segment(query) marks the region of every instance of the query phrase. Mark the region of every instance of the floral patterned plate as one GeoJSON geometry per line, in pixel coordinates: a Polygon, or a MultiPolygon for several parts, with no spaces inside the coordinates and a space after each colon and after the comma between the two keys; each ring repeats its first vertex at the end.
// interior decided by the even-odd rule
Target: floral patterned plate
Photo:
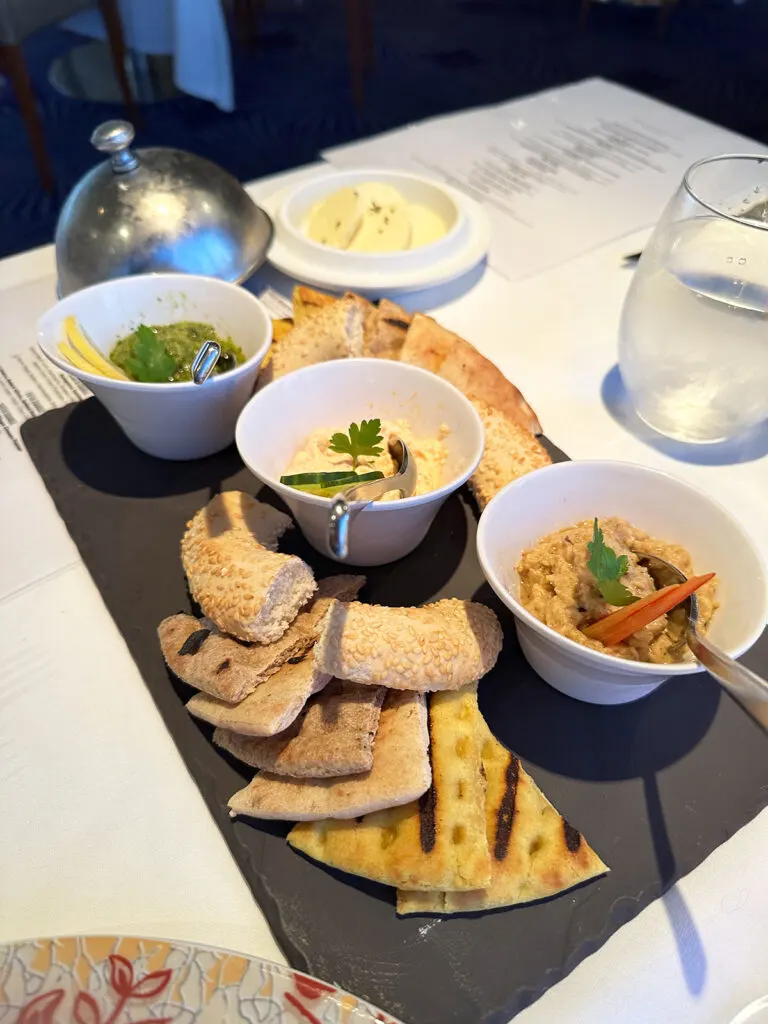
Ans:
{"type": "Polygon", "coordinates": [[[399,1024],[396,1020],[335,987],[269,961],[204,946],[152,939],[95,936],[25,941],[0,948],[0,1024],[240,1024],[399,1024]]]}

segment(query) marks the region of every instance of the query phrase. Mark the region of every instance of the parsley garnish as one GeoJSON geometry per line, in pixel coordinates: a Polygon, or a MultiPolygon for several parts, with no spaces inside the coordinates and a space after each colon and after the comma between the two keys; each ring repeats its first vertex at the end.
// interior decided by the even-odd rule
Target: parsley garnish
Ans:
{"type": "Polygon", "coordinates": [[[628,559],[627,555],[617,556],[613,549],[605,545],[602,531],[599,526],[597,518],[594,518],[593,540],[586,545],[590,554],[587,566],[595,579],[595,584],[603,599],[609,604],[617,606],[625,606],[635,602],[639,599],[623,584],[618,580],[628,572],[628,559]]]}
{"type": "Polygon", "coordinates": [[[377,418],[370,420],[362,420],[359,426],[354,423],[350,424],[348,435],[339,432],[331,436],[330,443],[330,450],[340,454],[349,454],[352,458],[353,469],[357,469],[358,459],[362,456],[377,456],[383,452],[383,448],[379,446],[383,439],[380,433],[381,427],[381,420],[377,418]]]}
{"type": "Polygon", "coordinates": [[[139,382],[168,382],[176,371],[177,367],[175,359],[167,352],[165,347],[153,330],[142,323],[135,332],[136,338],[132,346],[131,355],[124,360],[124,366],[135,380],[139,382]]]}

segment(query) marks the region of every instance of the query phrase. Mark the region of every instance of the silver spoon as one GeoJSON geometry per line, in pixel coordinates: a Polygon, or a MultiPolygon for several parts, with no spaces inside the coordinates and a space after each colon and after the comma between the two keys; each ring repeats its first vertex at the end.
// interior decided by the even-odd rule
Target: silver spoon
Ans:
{"type": "Polygon", "coordinates": [[[208,340],[203,342],[194,359],[191,365],[191,373],[193,382],[198,385],[205,383],[212,373],[221,355],[221,345],[217,342],[208,340]]]}
{"type": "MultiPolygon", "coordinates": [[[[707,670],[741,705],[764,729],[768,730],[768,682],[726,654],[698,631],[699,608],[697,595],[695,593],[669,614],[679,613],[683,618],[684,631],[681,643],[686,642],[696,658],[707,670]]],[[[656,584],[662,586],[685,582],[687,578],[676,566],[654,555],[643,555],[637,560],[645,566],[656,584]]]]}
{"type": "Polygon", "coordinates": [[[342,560],[347,558],[349,547],[349,529],[354,518],[362,511],[370,506],[374,501],[390,491],[397,490],[401,499],[414,494],[417,478],[416,463],[410,457],[406,444],[399,438],[393,438],[388,443],[388,449],[398,468],[394,475],[378,480],[353,485],[334,496],[329,514],[327,543],[329,550],[333,556],[342,560]],[[350,503],[365,502],[351,509],[350,503]]]}

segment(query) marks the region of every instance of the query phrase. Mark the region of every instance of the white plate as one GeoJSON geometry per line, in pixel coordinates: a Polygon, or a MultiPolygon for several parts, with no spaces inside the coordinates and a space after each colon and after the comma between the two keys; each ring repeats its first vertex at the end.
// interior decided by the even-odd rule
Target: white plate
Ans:
{"type": "Polygon", "coordinates": [[[200,945],[152,939],[109,936],[94,936],[24,941],[0,948],[0,1000],[5,1010],[18,1011],[15,1024],[54,1024],[65,1021],[124,1024],[137,1020],[185,1024],[206,1021],[229,1024],[257,1021],[287,1024],[300,1021],[343,1021],[347,1024],[399,1024],[393,1018],[329,984],[271,962],[255,957],[200,945]]]}
{"type": "Polygon", "coordinates": [[[442,183],[410,174],[383,169],[360,169],[322,176],[273,194],[261,204],[273,220],[276,232],[267,257],[271,264],[287,276],[314,286],[340,292],[348,290],[372,297],[393,296],[446,284],[473,269],[487,254],[490,242],[490,223],[484,209],[472,199],[442,183]],[[339,189],[363,181],[376,181],[395,185],[409,200],[430,203],[429,194],[434,197],[436,206],[456,209],[456,217],[445,237],[430,245],[397,253],[371,254],[337,250],[309,241],[298,228],[303,215],[317,201],[339,189]]]}

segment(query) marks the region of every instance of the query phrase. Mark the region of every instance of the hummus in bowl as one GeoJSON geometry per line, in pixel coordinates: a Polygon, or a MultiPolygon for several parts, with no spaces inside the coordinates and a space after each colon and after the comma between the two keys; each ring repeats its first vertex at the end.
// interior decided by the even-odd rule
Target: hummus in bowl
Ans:
{"type": "MultiPolygon", "coordinates": [[[[399,469],[388,448],[389,441],[399,438],[405,443],[417,469],[415,495],[423,495],[439,489],[444,482],[444,471],[448,458],[448,448],[445,442],[451,428],[442,423],[434,436],[417,435],[407,419],[381,421],[379,431],[382,441],[376,446],[382,450],[376,455],[362,455],[354,460],[351,454],[334,450],[331,439],[339,432],[338,426],[321,428],[312,432],[296,452],[285,472],[285,477],[313,473],[333,473],[345,471],[362,475],[367,471],[377,471],[385,477],[393,476],[399,469]]],[[[396,491],[384,495],[380,500],[398,500],[396,491]]]]}
{"type": "MultiPolygon", "coordinates": [[[[516,568],[519,579],[519,598],[522,605],[542,622],[562,635],[594,650],[629,660],[660,664],[694,660],[683,635],[683,617],[674,611],[659,617],[618,644],[608,645],[585,634],[582,630],[615,610],[602,596],[588,564],[590,557],[589,545],[593,537],[593,521],[587,520],[546,535],[523,554],[516,568]]],[[[657,539],[617,516],[599,520],[604,542],[620,558],[626,558],[626,570],[620,581],[636,598],[646,597],[658,589],[648,570],[640,561],[643,555],[654,555],[671,563],[689,577],[694,575],[691,555],[684,547],[657,539]]],[[[699,629],[706,632],[716,606],[715,597],[717,582],[714,578],[697,591],[699,610],[699,629]]]]}

